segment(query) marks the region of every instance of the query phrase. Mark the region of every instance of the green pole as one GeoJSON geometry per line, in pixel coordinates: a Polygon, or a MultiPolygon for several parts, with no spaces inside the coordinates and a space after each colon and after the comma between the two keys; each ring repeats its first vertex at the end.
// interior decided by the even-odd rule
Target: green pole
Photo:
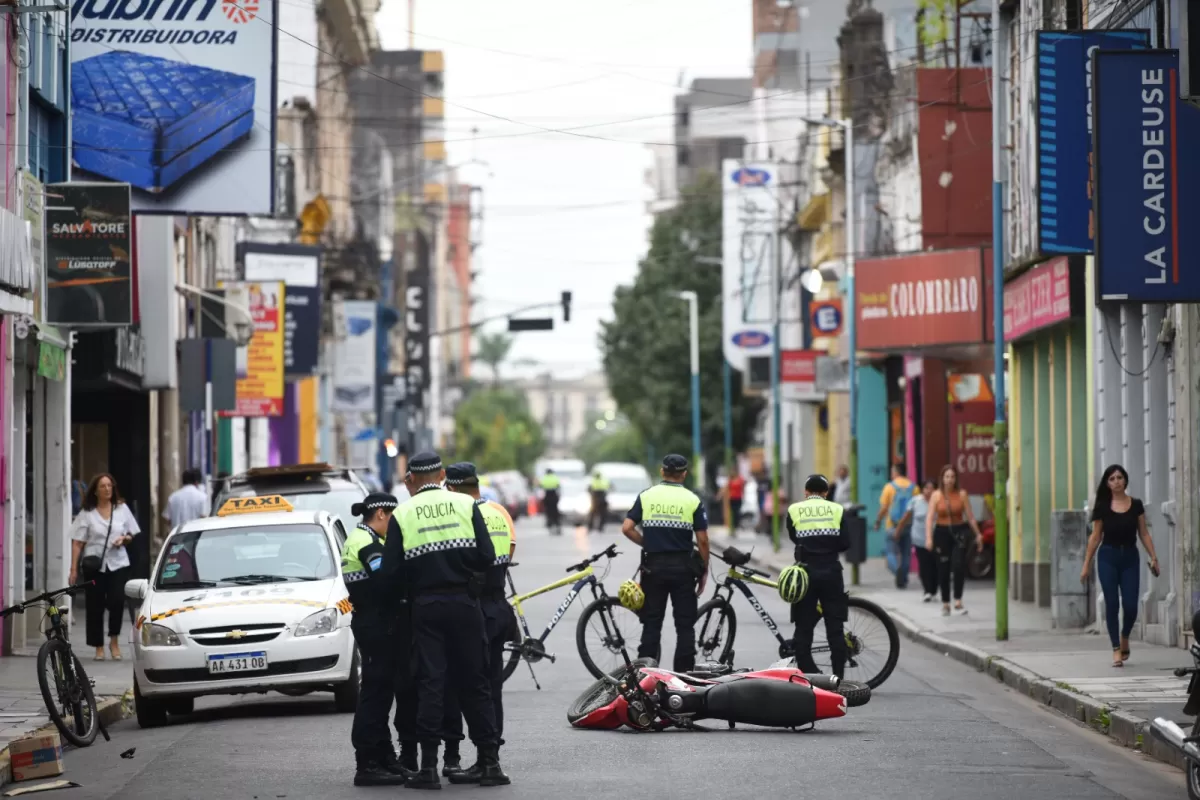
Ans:
{"type": "MultiPolygon", "coordinates": [[[[850,489],[850,499],[852,504],[858,504],[858,455],[857,438],[853,433],[850,439],[849,467],[850,489]]],[[[856,563],[851,565],[851,583],[855,586],[860,585],[860,565],[856,563]]]]}
{"type": "MultiPolygon", "coordinates": [[[[993,514],[995,523],[994,561],[996,578],[995,582],[996,640],[1008,640],[1008,587],[1009,559],[1007,486],[1009,467],[1009,449],[1007,427],[1005,345],[1003,320],[1004,312],[1004,259],[1003,162],[1002,147],[1004,127],[1002,116],[998,108],[993,114],[993,194],[992,198],[994,341],[993,357],[995,406],[994,425],[994,439],[995,457],[993,514]]],[[[999,43],[1003,35],[999,3],[993,3],[991,22],[994,40],[999,43]]],[[[1000,97],[1003,87],[1001,62],[995,65],[992,76],[993,97],[1000,97]]],[[[1005,52],[997,43],[996,52],[1005,52]]]]}

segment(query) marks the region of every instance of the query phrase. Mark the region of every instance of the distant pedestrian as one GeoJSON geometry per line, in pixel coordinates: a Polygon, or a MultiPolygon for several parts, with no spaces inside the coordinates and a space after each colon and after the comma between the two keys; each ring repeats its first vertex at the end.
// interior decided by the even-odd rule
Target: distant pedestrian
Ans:
{"type": "Polygon", "coordinates": [[[851,488],[850,473],[847,465],[841,465],[837,469],[832,498],[833,502],[839,503],[845,507],[851,504],[851,488]]]}
{"type": "Polygon", "coordinates": [[[952,465],[945,465],[939,474],[939,486],[932,494],[926,524],[926,548],[934,552],[938,567],[938,577],[943,605],[942,616],[950,616],[951,579],[953,575],[954,613],[967,614],[961,599],[966,578],[967,550],[973,532],[977,550],[983,550],[983,541],[969,501],[968,493],[960,487],[957,471],[952,465]]]}
{"type": "Polygon", "coordinates": [[[69,580],[72,585],[80,579],[91,582],[86,591],[86,643],[95,649],[95,660],[102,661],[106,658],[103,646],[104,616],[108,611],[109,652],[113,660],[122,660],[119,643],[125,599],[124,590],[131,564],[128,547],[141,530],[132,512],[121,498],[115,479],[110,473],[100,473],[92,479],[84,496],[81,510],[72,524],[72,564],[69,580]]]}
{"type": "Polygon", "coordinates": [[[1149,570],[1156,577],[1160,574],[1154,544],[1149,532],[1142,501],[1127,494],[1128,474],[1122,466],[1115,464],[1106,469],[1097,488],[1092,514],[1092,528],[1080,581],[1086,586],[1089,580],[1092,557],[1096,557],[1097,573],[1105,603],[1106,624],[1113,650],[1113,667],[1122,667],[1130,654],[1129,636],[1137,619],[1140,576],[1140,562],[1137,546],[1139,536],[1149,556],[1149,570]],[[1123,621],[1118,616],[1123,610],[1123,621]]]}
{"type": "Polygon", "coordinates": [[[900,526],[908,528],[911,532],[910,537],[916,553],[918,564],[918,572],[923,591],[923,602],[932,602],[938,590],[938,573],[936,557],[932,551],[926,548],[926,538],[924,534],[926,528],[929,509],[929,501],[936,487],[935,482],[930,478],[923,482],[920,493],[915,496],[910,504],[906,513],[906,519],[901,520],[900,526]]]}
{"type": "Polygon", "coordinates": [[[914,494],[913,482],[907,477],[904,463],[894,463],[891,469],[891,480],[884,486],[880,498],[880,507],[875,524],[875,529],[879,530],[883,522],[887,522],[888,539],[889,569],[893,555],[895,558],[895,581],[897,588],[906,589],[911,559],[911,529],[903,522],[914,494]]]}
{"type": "Polygon", "coordinates": [[[165,515],[173,529],[194,520],[208,516],[209,501],[206,493],[201,485],[203,478],[199,469],[189,468],[182,473],[182,486],[169,496],[165,515]]]}
{"type": "Polygon", "coordinates": [[[735,472],[729,479],[726,485],[725,492],[729,502],[731,519],[726,521],[731,532],[735,532],[739,529],[746,485],[746,481],[739,472],[735,472]]]}

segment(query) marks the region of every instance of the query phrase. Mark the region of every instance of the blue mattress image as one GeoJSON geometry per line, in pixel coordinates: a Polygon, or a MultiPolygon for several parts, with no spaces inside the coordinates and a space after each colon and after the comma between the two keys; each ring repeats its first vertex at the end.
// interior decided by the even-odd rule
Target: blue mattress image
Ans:
{"type": "Polygon", "coordinates": [[[250,77],[133,52],[114,50],[73,63],[71,77],[73,150],[75,163],[84,170],[155,193],[164,191],[251,131],[254,123],[255,80],[250,77]]]}

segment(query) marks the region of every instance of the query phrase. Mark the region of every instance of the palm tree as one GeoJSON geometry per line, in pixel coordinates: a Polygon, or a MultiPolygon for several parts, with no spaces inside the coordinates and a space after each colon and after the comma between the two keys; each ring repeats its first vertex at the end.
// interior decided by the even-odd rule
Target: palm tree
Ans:
{"type": "Polygon", "coordinates": [[[491,334],[480,333],[477,337],[477,349],[475,357],[492,369],[493,385],[499,382],[499,368],[507,359],[513,344],[513,338],[505,333],[499,332],[491,334]]]}

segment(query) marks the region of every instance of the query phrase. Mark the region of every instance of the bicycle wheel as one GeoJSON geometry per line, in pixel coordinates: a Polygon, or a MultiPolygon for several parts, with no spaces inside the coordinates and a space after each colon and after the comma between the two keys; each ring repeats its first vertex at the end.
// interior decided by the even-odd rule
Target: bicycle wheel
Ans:
{"type": "Polygon", "coordinates": [[[521,660],[521,652],[520,648],[523,641],[523,635],[519,626],[515,629],[513,637],[510,642],[512,649],[506,662],[502,675],[503,680],[506,681],[515,671],[521,660]]]}
{"type": "Polygon", "coordinates": [[[95,739],[99,731],[98,710],[91,683],[80,661],[74,654],[68,642],[60,639],[49,639],[40,648],[37,655],[38,681],[49,716],[65,739],[77,747],[88,747],[95,739]],[[53,692],[50,684],[51,678],[54,682],[53,692]]]}
{"type": "Polygon", "coordinates": [[[584,665],[594,677],[600,678],[606,673],[605,664],[611,669],[623,664],[620,660],[621,647],[628,649],[629,643],[637,640],[630,634],[642,626],[639,615],[622,606],[617,598],[601,597],[586,607],[577,626],[577,647],[584,665]],[[598,634],[599,644],[589,648],[587,637],[590,631],[598,634]]]}
{"type": "Polygon", "coordinates": [[[698,608],[698,616],[697,649],[700,660],[709,661],[715,660],[719,662],[732,665],[733,647],[737,629],[736,615],[732,606],[723,597],[715,597],[698,608]]]}
{"type": "MultiPolygon", "coordinates": [[[[900,646],[900,637],[894,622],[885,610],[873,602],[851,595],[848,599],[849,612],[844,631],[848,656],[844,676],[845,680],[865,684],[875,690],[885,682],[894,670],[898,661],[900,646]]],[[[815,632],[813,653],[815,662],[823,672],[831,672],[830,652],[823,625],[818,625],[815,632]]]]}

